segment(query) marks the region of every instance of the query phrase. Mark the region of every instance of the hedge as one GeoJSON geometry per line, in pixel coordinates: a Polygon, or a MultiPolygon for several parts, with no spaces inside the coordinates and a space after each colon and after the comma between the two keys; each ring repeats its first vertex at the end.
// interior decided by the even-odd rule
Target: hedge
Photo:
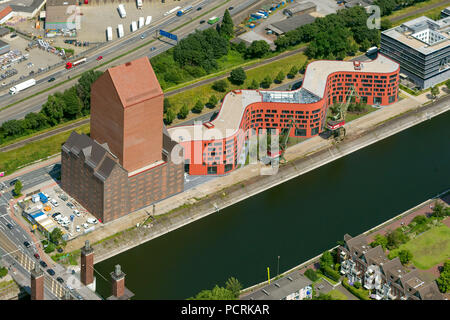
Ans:
{"type": "Polygon", "coordinates": [[[317,274],[313,269],[307,269],[304,274],[304,275],[312,281],[314,282],[318,280],[320,278],[317,274]]]}
{"type": "Polygon", "coordinates": [[[348,280],[346,278],[342,281],[342,285],[350,292],[361,300],[370,300],[368,293],[369,292],[365,290],[361,288],[362,289],[357,289],[354,287],[348,284],[348,280]]]}
{"type": "Polygon", "coordinates": [[[336,271],[332,269],[332,268],[328,266],[324,266],[323,268],[322,266],[322,271],[324,275],[329,277],[333,280],[335,281],[339,281],[340,279],[340,274],[336,271]]]}

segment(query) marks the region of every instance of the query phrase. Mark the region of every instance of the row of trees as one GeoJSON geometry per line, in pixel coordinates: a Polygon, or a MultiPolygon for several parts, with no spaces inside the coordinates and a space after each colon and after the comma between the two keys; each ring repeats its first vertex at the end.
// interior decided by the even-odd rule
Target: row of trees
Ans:
{"type": "Polygon", "coordinates": [[[203,290],[199,293],[193,297],[192,297],[187,300],[235,300],[239,298],[240,290],[243,288],[239,281],[236,278],[232,277],[227,280],[224,287],[220,287],[217,285],[211,290],[203,290]]]}
{"type": "Polygon", "coordinates": [[[426,0],[375,0],[374,4],[380,7],[382,16],[389,15],[394,11],[399,10],[406,7],[414,5],[421,2],[428,1],[426,0]]]}
{"type": "Polygon", "coordinates": [[[352,8],[338,11],[338,13],[328,15],[322,18],[317,18],[313,23],[302,26],[279,37],[275,42],[277,51],[283,51],[290,47],[303,43],[310,43],[305,53],[311,58],[342,59],[349,55],[353,55],[359,50],[366,51],[370,46],[379,45],[380,39],[380,32],[376,29],[368,29],[366,23],[369,15],[362,7],[356,6],[352,8]]]}
{"type": "Polygon", "coordinates": [[[201,113],[205,106],[211,109],[215,107],[219,101],[215,95],[211,95],[209,99],[205,104],[202,100],[197,100],[196,104],[190,109],[187,104],[184,104],[176,114],[169,100],[165,97],[164,104],[165,113],[164,120],[165,124],[169,125],[176,119],[174,118],[184,119],[188,116],[189,112],[197,113],[201,113]]]}
{"type": "Polygon", "coordinates": [[[82,75],[76,85],[62,92],[58,92],[53,95],[49,95],[47,101],[42,107],[41,111],[28,113],[24,119],[19,120],[15,119],[4,122],[0,127],[0,144],[17,138],[23,136],[57,125],[66,121],[70,121],[89,114],[90,112],[90,90],[91,84],[103,73],[99,71],[88,71],[82,75]]]}

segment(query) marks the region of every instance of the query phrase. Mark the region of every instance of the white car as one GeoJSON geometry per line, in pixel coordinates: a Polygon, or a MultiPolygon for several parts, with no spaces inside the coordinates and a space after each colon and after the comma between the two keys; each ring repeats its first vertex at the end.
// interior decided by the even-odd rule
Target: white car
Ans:
{"type": "Polygon", "coordinates": [[[89,218],[88,220],[87,218],[87,222],[91,224],[97,224],[98,220],[97,222],[97,219],[93,218],[89,218]]]}
{"type": "Polygon", "coordinates": [[[79,225],[76,226],[76,231],[79,232],[81,231],[81,229],[79,225]]]}
{"type": "Polygon", "coordinates": [[[84,227],[82,228],[88,229],[89,227],[90,226],[86,223],[85,222],[82,226],[84,227]]]}
{"type": "Polygon", "coordinates": [[[59,204],[56,200],[52,199],[51,202],[51,203],[54,207],[58,207],[59,205],[59,204]]]}
{"type": "Polygon", "coordinates": [[[81,214],[78,210],[74,209],[76,210],[73,210],[73,213],[78,217],[82,216],[81,215],[81,214]]]}

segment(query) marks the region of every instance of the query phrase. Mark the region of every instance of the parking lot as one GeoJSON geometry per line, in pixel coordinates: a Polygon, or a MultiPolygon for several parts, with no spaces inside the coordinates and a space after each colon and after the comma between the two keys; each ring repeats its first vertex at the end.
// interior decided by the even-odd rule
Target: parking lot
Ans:
{"type": "Polygon", "coordinates": [[[5,63],[0,70],[0,74],[5,74],[9,73],[14,75],[0,80],[2,85],[3,86],[7,86],[12,82],[26,76],[30,75],[30,73],[35,74],[50,66],[62,61],[61,57],[55,54],[43,50],[36,47],[27,51],[29,41],[19,36],[13,36],[13,33],[0,38],[11,46],[9,54],[14,62],[8,63],[9,58],[8,57],[1,55],[0,60],[5,61],[5,63]],[[25,56],[27,59],[15,59],[25,56]]]}
{"type": "Polygon", "coordinates": [[[98,220],[84,209],[82,206],[58,187],[55,187],[42,193],[49,199],[43,203],[40,198],[35,204],[42,205],[42,211],[57,224],[59,228],[63,229],[68,235],[68,240],[69,240],[82,234],[90,232],[94,230],[96,226],[100,224],[98,220]]]}
{"type": "Polygon", "coordinates": [[[120,2],[124,5],[126,13],[126,18],[121,18],[118,12],[118,2],[112,3],[101,3],[101,5],[92,4],[88,5],[83,5],[80,7],[82,12],[81,23],[81,30],[78,30],[78,40],[94,42],[106,42],[106,30],[109,25],[113,30],[113,41],[118,38],[117,24],[123,24],[124,35],[131,34],[130,28],[132,21],[138,22],[139,17],[143,17],[152,16],[152,21],[162,18],[164,13],[178,6],[183,7],[193,2],[193,0],[169,1],[162,3],[159,1],[143,2],[143,8],[138,10],[135,0],[127,2],[120,2]],[[101,20],[98,19],[99,11],[101,11],[101,20]]]}

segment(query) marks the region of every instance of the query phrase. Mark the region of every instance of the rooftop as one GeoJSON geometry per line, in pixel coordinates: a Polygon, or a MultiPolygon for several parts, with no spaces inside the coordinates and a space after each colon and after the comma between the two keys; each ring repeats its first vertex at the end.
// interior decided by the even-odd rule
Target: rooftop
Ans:
{"type": "Polygon", "coordinates": [[[274,23],[270,24],[267,28],[269,29],[273,29],[276,33],[281,34],[286,33],[299,27],[314,22],[316,18],[308,14],[299,14],[301,15],[296,15],[274,23]]]}
{"type": "MultiPolygon", "coordinates": [[[[302,87],[296,90],[290,91],[264,90],[238,90],[228,93],[223,100],[222,106],[216,118],[211,122],[215,128],[214,133],[220,134],[220,137],[214,136],[215,139],[219,139],[229,137],[235,134],[239,128],[241,122],[246,108],[251,104],[259,102],[275,102],[305,104],[319,101],[323,98],[325,91],[325,87],[328,76],[336,72],[341,72],[362,73],[366,72],[377,73],[390,73],[395,71],[400,67],[397,63],[384,56],[379,54],[377,59],[370,62],[362,62],[360,70],[356,70],[352,61],[332,61],[322,60],[311,62],[307,67],[302,87]]],[[[171,138],[177,142],[196,140],[202,140],[208,135],[206,126],[197,126],[197,130],[201,130],[200,134],[194,134],[194,125],[185,125],[183,126],[176,126],[168,129],[171,138]]]]}
{"type": "Polygon", "coordinates": [[[123,106],[126,107],[136,104],[140,102],[164,94],[161,88],[149,60],[146,56],[136,60],[108,69],[105,73],[105,75],[110,77],[116,89],[123,106]]]}
{"type": "Polygon", "coordinates": [[[446,47],[450,45],[449,37],[450,33],[450,17],[444,18],[440,20],[436,21],[424,16],[408,21],[399,26],[386,30],[382,32],[384,35],[394,39],[423,54],[428,54],[446,47]]]}
{"type": "Polygon", "coordinates": [[[289,295],[302,289],[308,286],[311,286],[312,282],[298,271],[294,271],[280,279],[276,280],[260,289],[242,298],[242,300],[280,300],[285,298],[289,295]]]}

